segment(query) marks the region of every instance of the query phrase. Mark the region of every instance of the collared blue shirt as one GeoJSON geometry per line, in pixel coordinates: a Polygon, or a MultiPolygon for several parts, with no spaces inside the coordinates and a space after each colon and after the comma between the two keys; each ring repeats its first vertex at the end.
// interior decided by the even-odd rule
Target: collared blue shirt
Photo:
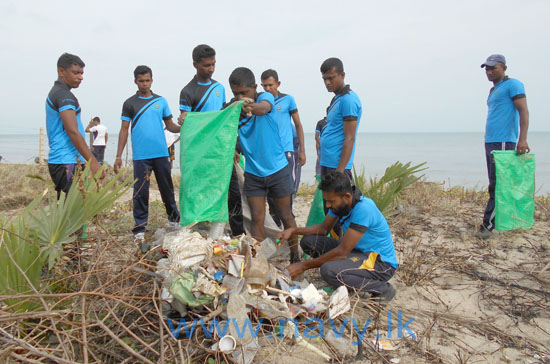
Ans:
{"type": "MultiPolygon", "coordinates": [[[[351,118],[357,118],[356,134],[360,123],[362,112],[362,106],[357,94],[350,89],[348,84],[340,93],[333,98],[327,112],[327,123],[320,137],[321,139],[320,155],[321,157],[320,162],[321,166],[332,168],[337,168],[339,163],[345,138],[344,129],[344,123],[351,118]]],[[[351,156],[345,168],[350,170],[353,164],[355,149],[355,142],[354,144],[351,156]]]]}
{"type": "Polygon", "coordinates": [[[293,135],[295,132],[295,126],[291,119],[291,116],[298,111],[296,105],[294,97],[290,95],[284,94],[279,92],[277,96],[275,97],[274,116],[279,128],[279,132],[283,146],[285,152],[294,152],[293,139],[293,135]]]}
{"type": "Polygon", "coordinates": [[[77,157],[81,163],[86,162],[74,145],[65,130],[61,119],[60,112],[67,110],[74,110],[76,115],[77,125],[79,132],[85,140],[84,128],[81,121],[81,109],[77,99],[72,93],[69,86],[60,81],[55,81],[54,85],[48,95],[46,102],[46,126],[50,151],[49,149],[48,163],[53,164],[72,164],[77,163],[77,157]]]}
{"type": "Polygon", "coordinates": [[[260,116],[245,117],[240,120],[238,129],[240,144],[246,161],[245,166],[245,171],[259,177],[265,177],[273,174],[281,170],[288,164],[279,133],[278,123],[274,120],[274,96],[267,92],[263,92],[258,95],[256,102],[267,101],[272,105],[272,110],[267,114],[260,116]]]}
{"type": "MultiPolygon", "coordinates": [[[[364,252],[374,252],[380,255],[381,260],[397,268],[398,264],[392,237],[388,224],[385,218],[371,199],[363,196],[360,196],[354,205],[349,214],[339,219],[343,229],[344,235],[350,227],[353,229],[364,233],[362,237],[356,244],[354,249],[364,252]]],[[[329,209],[328,214],[335,218],[339,218],[329,209]]]]}
{"type": "Polygon", "coordinates": [[[486,126],[485,139],[485,143],[498,142],[510,142],[517,143],[519,134],[519,113],[514,104],[514,100],[525,97],[525,92],[524,85],[518,80],[506,77],[492,88],[487,100],[488,110],[488,114],[486,126]]]}
{"type": "Polygon", "coordinates": [[[133,160],[140,160],[157,158],[162,157],[168,157],[168,151],[164,131],[164,120],[169,120],[172,116],[168,104],[165,98],[155,94],[149,97],[141,97],[137,93],[125,101],[123,105],[121,118],[122,122],[131,122],[132,152],[132,156],[133,160]]]}

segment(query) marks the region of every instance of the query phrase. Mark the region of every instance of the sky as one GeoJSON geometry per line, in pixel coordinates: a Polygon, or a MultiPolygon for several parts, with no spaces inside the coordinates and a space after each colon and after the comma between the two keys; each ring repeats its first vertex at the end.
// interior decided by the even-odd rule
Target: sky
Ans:
{"type": "Polygon", "coordinates": [[[480,66],[490,54],[499,53],[506,55],[509,76],[521,80],[525,85],[530,115],[530,132],[550,131],[550,103],[545,96],[550,77],[544,70],[550,62],[550,0],[447,1],[440,0],[287,1],[268,2],[254,1],[161,1],[124,0],[66,1],[62,0],[38,1],[3,0],[0,4],[0,68],[3,74],[0,92],[0,134],[37,134],[40,127],[45,126],[45,98],[57,77],[56,62],[63,51],[79,55],[86,64],[83,83],[73,91],[80,102],[84,126],[94,116],[99,116],[111,132],[117,133],[120,127],[120,115],[123,102],[137,91],[133,81],[133,69],[141,63],[153,68],[153,91],[167,98],[173,114],[178,116],[179,92],[195,74],[190,54],[196,45],[206,43],[217,50],[217,64],[214,78],[225,85],[228,99],[232,97],[227,78],[235,67],[246,66],[254,72],[261,92],[259,77],[263,70],[272,68],[278,71],[281,84],[280,91],[294,96],[306,132],[313,132],[316,122],[322,118],[333,95],[327,92],[322,81],[319,67],[326,58],[337,57],[343,60],[347,81],[362,100],[363,114],[359,127],[359,132],[483,132],[487,112],[486,99],[491,85],[480,66]]]}

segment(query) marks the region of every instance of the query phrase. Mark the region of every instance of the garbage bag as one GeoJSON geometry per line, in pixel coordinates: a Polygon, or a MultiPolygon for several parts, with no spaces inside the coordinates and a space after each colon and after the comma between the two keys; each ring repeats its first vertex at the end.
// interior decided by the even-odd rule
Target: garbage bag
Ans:
{"type": "MultiPolygon", "coordinates": [[[[311,205],[306,225],[307,226],[317,225],[322,223],[325,217],[323,206],[323,200],[322,191],[317,187],[312,204],[311,205]]],[[[317,183],[318,185],[321,180],[321,175],[316,175],[317,183]]]]}
{"type": "Polygon", "coordinates": [[[235,102],[222,111],[196,112],[189,112],[181,129],[180,144],[180,167],[181,172],[180,189],[180,206],[182,225],[188,225],[195,222],[209,221],[216,222],[228,222],[228,189],[232,171],[238,124],[242,102],[235,102]]]}
{"type": "Polygon", "coordinates": [[[493,154],[495,162],[496,172],[495,203],[495,229],[499,230],[530,229],[534,227],[535,193],[535,155],[530,153],[519,155],[514,151],[494,151],[493,154]]]}

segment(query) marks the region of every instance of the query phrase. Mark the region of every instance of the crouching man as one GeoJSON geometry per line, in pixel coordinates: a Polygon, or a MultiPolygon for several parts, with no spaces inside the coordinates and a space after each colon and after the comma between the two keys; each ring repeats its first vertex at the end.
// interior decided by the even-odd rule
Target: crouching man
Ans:
{"type": "Polygon", "coordinates": [[[300,262],[289,265],[287,269],[293,278],[307,270],[320,267],[321,277],[333,287],[344,285],[349,289],[361,292],[368,292],[371,296],[376,297],[383,301],[389,301],[394,297],[396,292],[393,286],[389,282],[398,266],[396,255],[390,230],[385,218],[371,199],[364,197],[358,189],[352,186],[348,177],[343,173],[335,171],[324,176],[319,186],[329,211],[323,222],[319,225],[301,228],[290,228],[283,231],[278,237],[285,241],[296,235],[304,235],[300,243],[304,252],[310,255],[313,259],[300,262]],[[344,235],[340,240],[326,236],[337,220],[341,222],[344,235]]]}

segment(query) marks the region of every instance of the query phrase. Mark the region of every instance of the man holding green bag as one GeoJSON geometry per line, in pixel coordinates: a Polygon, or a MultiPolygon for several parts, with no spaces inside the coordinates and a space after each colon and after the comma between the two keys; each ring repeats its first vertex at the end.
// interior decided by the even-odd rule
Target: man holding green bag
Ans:
{"type": "Polygon", "coordinates": [[[530,149],[527,142],[527,135],[529,123],[529,116],[524,85],[518,80],[510,78],[504,74],[507,68],[505,57],[499,54],[493,54],[480,66],[485,69],[488,80],[494,83],[487,100],[488,108],[488,115],[486,124],[485,143],[486,159],[489,181],[489,198],[484,214],[483,223],[475,236],[482,239],[488,239],[495,225],[495,195],[496,175],[495,164],[492,152],[496,150],[517,150],[518,154],[528,153],[530,149]]]}

